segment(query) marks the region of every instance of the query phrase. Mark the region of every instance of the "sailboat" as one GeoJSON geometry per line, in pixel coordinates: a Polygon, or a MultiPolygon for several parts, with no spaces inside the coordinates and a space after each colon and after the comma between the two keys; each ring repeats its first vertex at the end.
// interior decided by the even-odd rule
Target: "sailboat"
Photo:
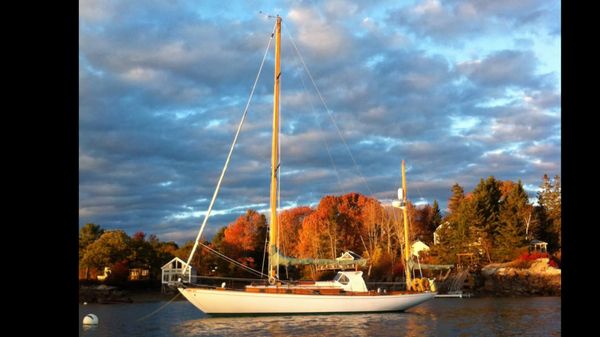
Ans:
{"type": "MultiPolygon", "coordinates": [[[[223,282],[222,287],[198,287],[179,284],[177,289],[186,299],[203,312],[209,314],[272,314],[378,312],[403,311],[434,298],[436,293],[434,285],[429,283],[427,279],[412,279],[408,267],[409,245],[405,244],[405,267],[407,287],[405,291],[380,291],[368,289],[360,270],[348,271],[339,271],[331,281],[303,282],[286,282],[278,278],[279,265],[320,264],[349,264],[364,265],[366,260],[362,259],[351,261],[336,259],[300,259],[282,255],[278,248],[277,185],[277,170],[279,166],[279,99],[281,26],[282,18],[276,15],[275,34],[275,57],[273,123],[270,200],[268,284],[248,285],[243,289],[228,289],[223,282]]],[[[404,234],[406,243],[408,236],[406,201],[406,186],[404,163],[402,160],[402,186],[398,194],[399,200],[394,201],[393,206],[400,208],[404,211],[404,234]]],[[[189,264],[197,246],[208,215],[207,213],[183,273],[189,264]]],[[[216,190],[209,208],[209,213],[217,192],[216,190]]]]}

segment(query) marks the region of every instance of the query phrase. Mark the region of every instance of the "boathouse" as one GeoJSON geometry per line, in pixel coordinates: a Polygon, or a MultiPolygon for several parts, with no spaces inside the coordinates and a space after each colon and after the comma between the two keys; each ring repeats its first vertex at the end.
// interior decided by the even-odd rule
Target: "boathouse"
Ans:
{"type": "Polygon", "coordinates": [[[164,265],[161,268],[162,275],[161,279],[161,283],[164,284],[174,283],[178,281],[179,277],[183,283],[191,283],[196,281],[196,270],[191,266],[186,269],[186,274],[182,276],[183,268],[186,264],[186,262],[179,258],[175,257],[164,265]]]}

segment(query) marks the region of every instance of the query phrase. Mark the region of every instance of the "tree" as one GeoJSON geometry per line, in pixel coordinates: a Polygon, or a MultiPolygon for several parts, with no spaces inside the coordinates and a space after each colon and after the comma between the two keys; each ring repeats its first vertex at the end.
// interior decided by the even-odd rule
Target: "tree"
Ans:
{"type": "Polygon", "coordinates": [[[80,263],[85,267],[96,268],[100,269],[108,266],[109,267],[116,263],[124,260],[129,256],[130,252],[129,245],[130,239],[124,231],[119,230],[105,232],[95,241],[88,246],[83,257],[81,258],[80,263]]]}
{"type": "Polygon", "coordinates": [[[521,181],[516,184],[503,184],[511,187],[503,189],[503,196],[499,211],[499,224],[497,232],[496,241],[498,244],[498,250],[499,258],[503,261],[509,261],[516,257],[517,249],[523,246],[525,242],[525,228],[526,226],[523,215],[528,204],[528,198],[526,193],[523,188],[521,181]]]}
{"type": "Polygon", "coordinates": [[[501,195],[500,184],[492,175],[485,180],[480,179],[480,183],[474,188],[473,195],[477,216],[475,225],[482,229],[491,236],[493,236],[498,225],[499,207],[499,203],[501,195]]]}
{"type": "Polygon", "coordinates": [[[267,229],[267,222],[265,216],[252,209],[248,209],[246,213],[236,219],[236,221],[228,225],[224,232],[222,244],[227,252],[229,257],[237,260],[243,264],[247,265],[251,268],[257,267],[254,263],[261,261],[267,229]]]}
{"type": "Polygon", "coordinates": [[[80,258],[84,253],[86,248],[92,243],[100,237],[105,231],[100,226],[92,223],[88,223],[80,229],[79,238],[79,250],[80,258]]]}
{"type": "Polygon", "coordinates": [[[430,230],[432,234],[441,224],[442,222],[442,215],[439,206],[438,201],[434,199],[434,202],[432,208],[432,212],[430,224],[430,230]]]}
{"type": "Polygon", "coordinates": [[[451,188],[451,196],[448,201],[448,206],[447,206],[450,214],[454,213],[458,208],[460,204],[464,198],[465,197],[464,190],[458,183],[455,183],[451,188]]]}
{"type": "MultiPolygon", "coordinates": [[[[98,239],[105,231],[100,226],[92,223],[88,223],[80,229],[79,238],[79,259],[81,260],[85,254],[86,250],[87,250],[88,246],[98,239]]],[[[85,266],[85,279],[88,279],[89,275],[89,266],[85,266]]]]}
{"type": "Polygon", "coordinates": [[[542,238],[549,243],[549,246],[553,249],[559,249],[561,245],[561,191],[560,178],[557,174],[554,178],[554,182],[551,181],[547,174],[544,174],[543,179],[538,196],[538,202],[542,210],[539,212],[541,224],[541,230],[542,238]]]}
{"type": "Polygon", "coordinates": [[[279,233],[280,241],[280,250],[284,255],[291,256],[298,256],[299,231],[305,218],[315,211],[309,207],[301,206],[283,211],[279,214],[279,225],[280,229],[279,233]]]}

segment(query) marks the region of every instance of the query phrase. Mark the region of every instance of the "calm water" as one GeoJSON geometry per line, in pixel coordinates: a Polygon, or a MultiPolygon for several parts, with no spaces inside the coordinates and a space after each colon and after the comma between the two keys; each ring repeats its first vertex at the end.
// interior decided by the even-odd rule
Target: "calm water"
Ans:
{"type": "Polygon", "coordinates": [[[435,299],[401,313],[288,316],[234,317],[211,317],[204,314],[186,301],[173,301],[155,314],[145,319],[141,319],[168,302],[159,302],[103,305],[99,304],[79,305],[80,336],[253,336],[345,336],[524,336],[560,336],[561,328],[561,297],[539,297],[537,298],[491,298],[435,299]],[[93,313],[99,317],[99,326],[90,328],[81,325],[84,314],[93,313]]]}

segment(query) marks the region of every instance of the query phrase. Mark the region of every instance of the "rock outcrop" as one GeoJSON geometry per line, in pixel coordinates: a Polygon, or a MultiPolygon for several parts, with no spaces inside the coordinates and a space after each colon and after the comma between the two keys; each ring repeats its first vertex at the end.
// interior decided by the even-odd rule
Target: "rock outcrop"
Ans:
{"type": "Polygon", "coordinates": [[[560,296],[561,292],[561,270],[550,266],[548,258],[541,258],[532,262],[529,268],[517,268],[512,262],[501,264],[491,264],[486,266],[481,269],[479,287],[475,288],[476,295],[487,296],[560,296]]]}
{"type": "Polygon", "coordinates": [[[130,297],[128,297],[128,293],[115,287],[103,285],[93,286],[90,287],[80,286],[79,291],[79,298],[80,302],[95,303],[131,303],[132,301],[130,297]]]}

